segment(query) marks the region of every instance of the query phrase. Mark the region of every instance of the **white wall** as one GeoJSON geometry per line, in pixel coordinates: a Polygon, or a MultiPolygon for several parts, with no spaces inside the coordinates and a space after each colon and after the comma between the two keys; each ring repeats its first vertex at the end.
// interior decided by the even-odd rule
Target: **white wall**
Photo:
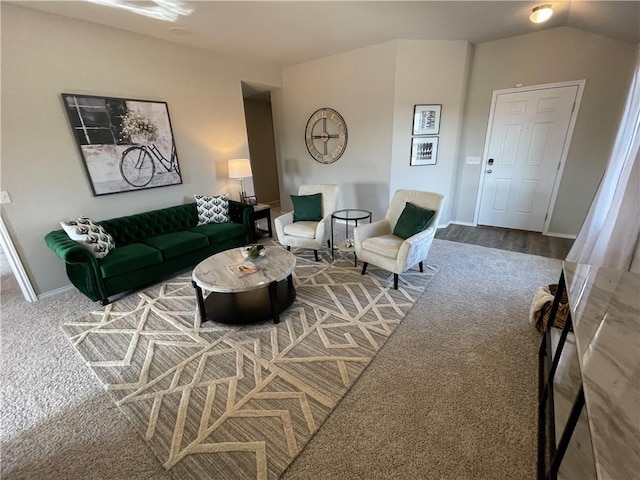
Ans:
{"type": "Polygon", "coordinates": [[[396,68],[394,106],[393,141],[390,183],[390,193],[402,188],[437,192],[445,195],[445,206],[440,222],[445,224],[452,220],[451,216],[456,178],[458,151],[467,77],[468,73],[467,69],[471,46],[468,42],[406,40],[398,41],[396,68]],[[442,104],[441,118],[436,165],[420,166],[410,166],[410,158],[414,104],[442,104]]]}
{"type": "Polygon", "coordinates": [[[238,189],[237,181],[227,179],[227,159],[248,156],[247,138],[241,88],[241,80],[277,87],[281,85],[281,72],[279,68],[249,63],[155,39],[106,27],[8,5],[3,2],[1,6],[2,127],[1,166],[2,190],[8,190],[14,202],[3,206],[2,214],[37,293],[43,293],[69,284],[62,261],[46,247],[43,238],[47,232],[59,228],[59,220],[72,219],[82,214],[100,220],[193,201],[193,194],[228,192],[235,196],[238,189]],[[183,185],[94,197],[59,96],[62,92],[167,101],[183,178],[183,185]]]}
{"type": "Polygon", "coordinates": [[[290,194],[297,194],[300,183],[327,183],[340,185],[338,208],[364,208],[373,211],[373,219],[380,219],[386,209],[389,191],[389,174],[391,161],[396,42],[387,42],[283,69],[283,89],[273,92],[272,101],[278,153],[282,210],[287,211],[291,209],[290,194]],[[320,164],[310,156],[305,146],[304,135],[306,123],[316,109],[329,106],[339,112],[344,119],[348,130],[348,143],[342,156],[332,164],[320,164]]]}
{"type": "Polygon", "coordinates": [[[289,194],[296,193],[299,183],[337,183],[341,185],[339,208],[364,208],[372,211],[374,220],[382,218],[387,209],[390,197],[397,188],[412,188],[438,191],[451,198],[455,180],[455,163],[464,97],[469,45],[465,42],[397,40],[286,68],[283,73],[283,89],[273,95],[281,176],[281,197],[284,211],[291,208],[289,194]],[[349,135],[346,151],[338,161],[329,165],[318,164],[307,152],[304,141],[304,128],[310,115],[320,107],[333,107],[344,117],[349,135]],[[409,167],[413,106],[420,103],[443,103],[438,165],[426,167],[409,167]]]}
{"type": "Polygon", "coordinates": [[[480,44],[475,47],[464,119],[463,141],[459,160],[461,168],[459,178],[456,219],[463,222],[474,221],[475,205],[482,165],[465,165],[465,156],[482,156],[483,152],[491,100],[493,90],[511,88],[520,83],[525,86],[582,79],[587,79],[582,101],[549,229],[553,233],[575,235],[582,224],[608,161],[635,65],[635,46],[605,37],[566,27],[563,27],[480,44]]]}

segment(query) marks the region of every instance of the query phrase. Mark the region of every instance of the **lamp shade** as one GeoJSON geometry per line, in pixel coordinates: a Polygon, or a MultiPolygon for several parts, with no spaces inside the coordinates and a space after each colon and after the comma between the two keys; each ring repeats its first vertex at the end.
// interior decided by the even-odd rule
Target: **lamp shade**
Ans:
{"type": "Polygon", "coordinates": [[[252,175],[250,160],[248,159],[232,159],[228,161],[229,178],[242,178],[251,177],[252,175]]]}

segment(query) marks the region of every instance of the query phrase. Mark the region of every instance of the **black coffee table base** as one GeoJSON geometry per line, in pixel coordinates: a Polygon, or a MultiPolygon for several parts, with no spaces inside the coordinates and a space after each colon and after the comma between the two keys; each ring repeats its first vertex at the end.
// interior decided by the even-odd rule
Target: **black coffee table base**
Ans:
{"type": "Polygon", "coordinates": [[[291,305],[296,297],[296,293],[291,274],[286,279],[276,282],[272,282],[269,286],[249,291],[233,293],[224,293],[212,292],[204,299],[202,289],[192,282],[196,291],[196,295],[201,322],[212,321],[225,324],[248,324],[261,322],[272,318],[275,324],[279,323],[279,315],[291,305]]]}

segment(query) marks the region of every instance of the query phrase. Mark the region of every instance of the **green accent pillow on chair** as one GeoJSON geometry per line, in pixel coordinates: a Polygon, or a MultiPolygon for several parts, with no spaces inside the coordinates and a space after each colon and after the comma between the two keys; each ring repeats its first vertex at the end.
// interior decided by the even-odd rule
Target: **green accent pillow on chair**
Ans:
{"type": "Polygon", "coordinates": [[[290,195],[293,205],[293,210],[294,222],[303,221],[320,221],[322,218],[322,193],[316,193],[318,194],[306,195],[290,195]]]}
{"type": "Polygon", "coordinates": [[[397,222],[393,231],[393,234],[404,239],[406,239],[426,229],[431,220],[436,213],[435,211],[423,208],[409,202],[406,202],[405,206],[397,222]]]}

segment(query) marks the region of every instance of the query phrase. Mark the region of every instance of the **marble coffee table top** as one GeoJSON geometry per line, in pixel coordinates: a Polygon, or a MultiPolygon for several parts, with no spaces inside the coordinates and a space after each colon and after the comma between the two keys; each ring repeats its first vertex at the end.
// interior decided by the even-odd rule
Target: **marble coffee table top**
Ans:
{"type": "Polygon", "coordinates": [[[637,479],[640,471],[640,275],[633,273],[568,262],[564,262],[563,266],[574,330],[587,411],[597,476],[600,479],[637,479]]]}
{"type": "Polygon", "coordinates": [[[241,248],[230,249],[216,254],[204,260],[195,267],[192,276],[194,282],[201,288],[212,292],[227,293],[234,293],[253,290],[264,287],[275,281],[281,281],[293,273],[296,263],[295,255],[280,246],[267,246],[265,255],[253,261],[244,258],[241,253],[241,248]],[[246,263],[255,265],[259,271],[239,277],[227,267],[246,263]]]}

